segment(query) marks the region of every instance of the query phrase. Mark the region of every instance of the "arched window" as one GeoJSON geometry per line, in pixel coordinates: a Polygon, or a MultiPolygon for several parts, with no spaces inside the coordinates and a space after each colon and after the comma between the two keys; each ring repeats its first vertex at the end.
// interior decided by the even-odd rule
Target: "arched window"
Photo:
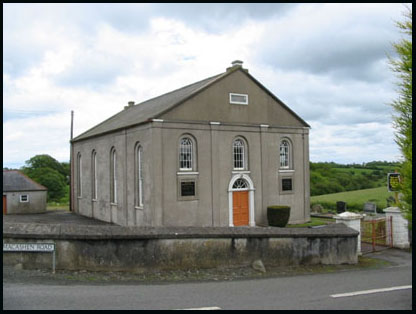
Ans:
{"type": "Polygon", "coordinates": [[[81,153],[78,153],[77,156],[77,196],[80,197],[82,196],[82,167],[81,163],[82,159],[81,157],[81,153]]]}
{"type": "Polygon", "coordinates": [[[193,142],[191,138],[187,137],[183,137],[180,141],[179,163],[179,166],[180,170],[190,171],[193,170],[194,166],[194,151],[193,142]]]}
{"type": "Polygon", "coordinates": [[[283,169],[289,169],[290,167],[290,157],[291,159],[290,152],[290,144],[288,140],[282,140],[280,146],[280,168],[283,169]]]}
{"type": "Polygon", "coordinates": [[[113,203],[117,203],[117,168],[116,151],[113,147],[110,152],[110,202],[113,203]]]}
{"type": "Polygon", "coordinates": [[[247,168],[246,153],[245,144],[243,140],[239,138],[237,138],[233,143],[233,166],[234,170],[244,170],[247,168]]]}
{"type": "Polygon", "coordinates": [[[142,146],[138,145],[137,145],[135,153],[135,161],[136,165],[135,169],[136,169],[135,173],[136,191],[135,200],[135,204],[138,208],[143,206],[143,177],[142,168],[143,170],[142,163],[142,146]]]}
{"type": "Polygon", "coordinates": [[[92,152],[91,160],[92,178],[91,183],[92,181],[92,199],[95,200],[97,199],[97,167],[96,156],[96,152],[94,149],[92,152]]]}
{"type": "Polygon", "coordinates": [[[249,186],[246,180],[242,179],[243,178],[238,178],[240,179],[237,179],[234,183],[232,188],[235,189],[248,189],[249,187],[249,186]]]}

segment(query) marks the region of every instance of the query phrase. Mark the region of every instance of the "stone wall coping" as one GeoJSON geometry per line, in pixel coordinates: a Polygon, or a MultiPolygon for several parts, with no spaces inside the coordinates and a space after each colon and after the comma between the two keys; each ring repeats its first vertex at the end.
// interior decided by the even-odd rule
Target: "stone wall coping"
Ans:
{"type": "Polygon", "coordinates": [[[383,212],[388,213],[401,213],[401,210],[397,207],[389,207],[384,209],[383,208],[383,212]]]}
{"type": "Polygon", "coordinates": [[[333,217],[334,218],[338,220],[352,220],[359,219],[363,218],[363,216],[359,214],[351,212],[345,212],[343,213],[342,213],[333,217]]]}
{"type": "Polygon", "coordinates": [[[114,225],[86,225],[52,224],[16,223],[3,223],[3,238],[57,239],[63,240],[67,239],[90,240],[129,239],[169,239],[204,238],[298,238],[302,237],[306,238],[329,237],[357,237],[359,232],[341,223],[335,224],[331,224],[317,228],[289,228],[267,227],[126,227],[114,225]]]}

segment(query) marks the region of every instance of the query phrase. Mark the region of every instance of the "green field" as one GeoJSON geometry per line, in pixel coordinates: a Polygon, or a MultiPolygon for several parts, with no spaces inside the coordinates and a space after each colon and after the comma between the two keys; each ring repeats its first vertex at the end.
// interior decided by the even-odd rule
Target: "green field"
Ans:
{"type": "Polygon", "coordinates": [[[377,170],[373,169],[357,168],[333,168],[337,171],[343,172],[345,173],[349,173],[353,175],[362,175],[371,177],[371,178],[375,183],[376,181],[376,186],[385,186],[387,183],[387,173],[389,172],[393,172],[390,167],[385,166],[387,167],[379,167],[383,169],[377,170]]]}
{"type": "Polygon", "coordinates": [[[364,203],[369,202],[373,202],[377,204],[377,210],[379,211],[387,207],[387,203],[386,199],[390,196],[394,197],[394,193],[387,191],[387,187],[380,187],[378,188],[368,189],[345,192],[314,196],[311,197],[311,206],[315,204],[321,204],[325,209],[332,210],[336,210],[336,201],[343,201],[347,203],[347,210],[360,211],[363,209],[364,203]]]}

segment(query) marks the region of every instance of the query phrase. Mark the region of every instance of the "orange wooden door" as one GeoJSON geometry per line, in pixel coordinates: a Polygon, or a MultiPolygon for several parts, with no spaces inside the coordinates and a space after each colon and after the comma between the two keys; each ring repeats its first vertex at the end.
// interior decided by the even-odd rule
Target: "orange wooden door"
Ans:
{"type": "Polygon", "coordinates": [[[7,214],[7,198],[4,194],[3,197],[3,214],[7,214]]]}
{"type": "Polygon", "coordinates": [[[236,192],[233,192],[233,222],[234,226],[239,226],[248,225],[249,223],[249,208],[248,195],[248,191],[240,191],[236,192]]]}

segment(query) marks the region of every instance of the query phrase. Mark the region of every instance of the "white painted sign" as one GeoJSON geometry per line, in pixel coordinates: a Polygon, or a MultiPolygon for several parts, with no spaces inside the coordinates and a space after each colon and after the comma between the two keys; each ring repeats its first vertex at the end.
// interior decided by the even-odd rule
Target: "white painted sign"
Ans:
{"type": "Polygon", "coordinates": [[[53,252],[55,249],[55,244],[53,243],[3,243],[3,251],[16,251],[37,252],[53,252]]]}
{"type": "Polygon", "coordinates": [[[55,272],[56,257],[55,254],[55,243],[4,243],[3,241],[3,252],[51,252],[52,254],[52,268],[54,274],[55,272]]]}

